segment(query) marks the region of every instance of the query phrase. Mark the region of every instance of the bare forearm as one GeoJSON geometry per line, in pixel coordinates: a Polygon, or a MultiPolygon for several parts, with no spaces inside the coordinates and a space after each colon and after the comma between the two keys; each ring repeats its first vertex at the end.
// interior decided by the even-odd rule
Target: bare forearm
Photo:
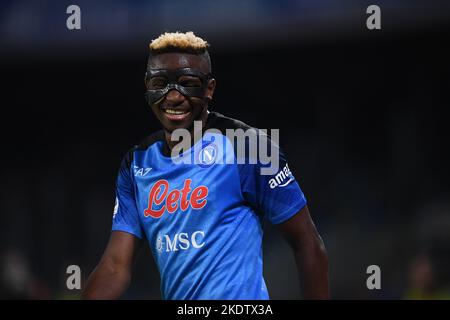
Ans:
{"type": "Polygon", "coordinates": [[[82,298],[90,300],[93,299],[99,299],[103,300],[110,299],[118,299],[125,292],[129,285],[131,277],[129,273],[116,267],[109,261],[101,261],[99,264],[89,277],[86,287],[82,294],[82,298]]]}
{"type": "Polygon", "coordinates": [[[328,260],[326,251],[321,240],[317,243],[305,245],[295,250],[295,257],[297,265],[301,287],[304,299],[329,299],[328,266],[328,260]]]}

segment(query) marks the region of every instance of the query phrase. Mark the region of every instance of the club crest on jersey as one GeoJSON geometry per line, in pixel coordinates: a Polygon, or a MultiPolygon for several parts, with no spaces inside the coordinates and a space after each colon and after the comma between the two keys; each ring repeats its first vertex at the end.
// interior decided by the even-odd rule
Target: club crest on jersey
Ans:
{"type": "Polygon", "coordinates": [[[148,206],[144,211],[144,216],[147,217],[159,218],[166,212],[173,213],[179,209],[183,212],[190,208],[197,210],[203,208],[207,202],[206,198],[210,190],[205,186],[198,186],[192,189],[191,187],[192,179],[185,179],[183,186],[180,190],[176,189],[169,191],[170,185],[167,180],[162,179],[153,184],[150,190],[148,200],[148,206]]]}
{"type": "Polygon", "coordinates": [[[197,164],[201,167],[207,167],[212,165],[215,161],[218,153],[218,149],[216,145],[212,143],[209,144],[205,146],[199,151],[197,159],[197,164]]]}

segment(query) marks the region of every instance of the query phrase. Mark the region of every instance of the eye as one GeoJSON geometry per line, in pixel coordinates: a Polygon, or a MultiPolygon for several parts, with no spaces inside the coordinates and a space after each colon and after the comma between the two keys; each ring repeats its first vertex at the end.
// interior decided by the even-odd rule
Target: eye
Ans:
{"type": "Polygon", "coordinates": [[[202,85],[202,81],[198,77],[192,76],[183,76],[179,78],[178,82],[181,86],[188,87],[201,87],[202,85]]]}
{"type": "Polygon", "coordinates": [[[151,90],[154,90],[161,89],[165,88],[167,84],[167,80],[165,78],[161,77],[152,77],[147,83],[147,88],[151,90]]]}

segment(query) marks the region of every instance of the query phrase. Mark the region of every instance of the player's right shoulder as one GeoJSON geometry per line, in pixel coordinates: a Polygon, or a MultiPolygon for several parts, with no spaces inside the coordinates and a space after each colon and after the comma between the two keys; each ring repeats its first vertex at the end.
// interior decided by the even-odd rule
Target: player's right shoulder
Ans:
{"type": "Polygon", "coordinates": [[[160,141],[164,141],[165,137],[164,132],[163,130],[160,130],[153,133],[142,140],[139,144],[134,146],[132,149],[134,151],[144,151],[148,149],[154,144],[160,141]]]}
{"type": "Polygon", "coordinates": [[[145,151],[147,150],[153,145],[159,141],[164,141],[164,132],[162,129],[151,134],[143,139],[140,143],[135,145],[130,149],[127,151],[123,158],[122,162],[122,166],[129,167],[130,167],[133,161],[135,151],[145,151]]]}

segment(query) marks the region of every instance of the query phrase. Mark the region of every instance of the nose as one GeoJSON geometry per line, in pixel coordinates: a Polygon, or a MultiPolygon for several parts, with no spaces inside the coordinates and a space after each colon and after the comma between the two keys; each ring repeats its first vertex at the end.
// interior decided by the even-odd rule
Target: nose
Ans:
{"type": "Polygon", "coordinates": [[[177,90],[175,89],[170,89],[166,96],[166,101],[174,103],[179,103],[179,102],[184,100],[185,99],[183,95],[177,90]]]}

